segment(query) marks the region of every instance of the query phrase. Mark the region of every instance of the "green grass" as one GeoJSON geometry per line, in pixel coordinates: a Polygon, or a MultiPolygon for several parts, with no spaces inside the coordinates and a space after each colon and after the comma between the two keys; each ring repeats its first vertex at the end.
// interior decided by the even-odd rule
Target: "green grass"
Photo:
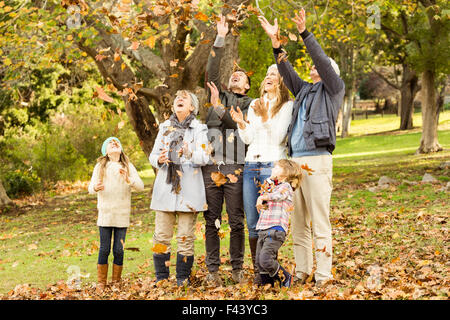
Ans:
{"type": "MultiPolygon", "coordinates": [[[[376,115],[372,115],[367,119],[360,119],[352,121],[349,132],[350,136],[359,136],[384,132],[389,132],[398,130],[400,123],[400,119],[397,115],[389,114],[382,116],[378,114],[376,115]]],[[[440,129],[445,130],[450,129],[450,110],[447,110],[440,113],[439,119],[440,129]]],[[[413,124],[415,129],[420,131],[420,127],[422,126],[422,113],[413,113],[413,124]]]]}

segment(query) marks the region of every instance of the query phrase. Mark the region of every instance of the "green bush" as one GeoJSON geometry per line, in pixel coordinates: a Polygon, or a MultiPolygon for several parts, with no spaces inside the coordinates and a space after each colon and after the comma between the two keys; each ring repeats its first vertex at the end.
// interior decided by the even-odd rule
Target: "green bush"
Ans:
{"type": "Polygon", "coordinates": [[[34,157],[33,162],[34,167],[39,176],[46,182],[67,181],[84,180],[88,178],[88,169],[86,160],[73,146],[67,136],[60,136],[54,133],[50,133],[43,136],[39,142],[34,147],[32,151],[34,157]],[[52,137],[58,137],[56,139],[52,137]]]}
{"type": "Polygon", "coordinates": [[[4,185],[7,195],[11,198],[17,198],[21,196],[30,195],[40,188],[40,184],[41,180],[36,173],[30,170],[22,170],[18,169],[18,170],[7,172],[4,176],[3,181],[4,185]]]}

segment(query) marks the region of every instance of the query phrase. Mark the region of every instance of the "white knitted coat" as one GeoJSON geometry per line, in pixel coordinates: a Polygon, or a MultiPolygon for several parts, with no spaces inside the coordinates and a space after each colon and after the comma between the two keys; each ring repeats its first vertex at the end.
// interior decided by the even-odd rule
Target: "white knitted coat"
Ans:
{"type": "Polygon", "coordinates": [[[90,194],[97,194],[98,204],[97,202],[98,214],[97,225],[104,227],[128,227],[130,222],[131,202],[131,187],[139,191],[144,189],[144,183],[140,178],[136,169],[131,163],[129,163],[130,181],[129,185],[118,171],[122,166],[120,162],[112,161],[108,161],[106,165],[103,181],[104,189],[95,193],[94,186],[98,184],[99,180],[100,163],[95,166],[88,190],[90,194]]]}

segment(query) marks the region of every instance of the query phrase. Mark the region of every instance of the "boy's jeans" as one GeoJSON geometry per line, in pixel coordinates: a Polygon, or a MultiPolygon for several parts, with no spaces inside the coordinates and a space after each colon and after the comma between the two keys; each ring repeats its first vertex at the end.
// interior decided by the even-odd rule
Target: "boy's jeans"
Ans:
{"type": "Polygon", "coordinates": [[[256,251],[256,262],[258,269],[260,273],[266,273],[273,277],[277,272],[279,268],[279,264],[277,260],[278,252],[285,240],[286,234],[284,231],[272,229],[265,230],[260,230],[259,233],[256,251]]]}

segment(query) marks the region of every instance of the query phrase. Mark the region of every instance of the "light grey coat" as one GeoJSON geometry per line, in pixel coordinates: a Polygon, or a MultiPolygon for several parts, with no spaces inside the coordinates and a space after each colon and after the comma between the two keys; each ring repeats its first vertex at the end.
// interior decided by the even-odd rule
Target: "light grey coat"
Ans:
{"type": "Polygon", "coordinates": [[[166,183],[168,168],[166,164],[158,165],[158,158],[162,150],[169,147],[171,133],[167,132],[171,127],[170,121],[167,120],[159,126],[159,131],[149,158],[150,163],[155,167],[159,169],[154,184],[150,208],[153,210],[174,212],[179,211],[185,212],[202,211],[206,210],[206,198],[201,166],[206,165],[209,160],[208,149],[207,126],[194,119],[186,130],[183,141],[188,143],[188,147],[192,155],[186,158],[184,154],[180,159],[180,163],[183,171],[181,174],[180,181],[181,191],[177,194],[171,191],[172,186],[166,183]]]}

